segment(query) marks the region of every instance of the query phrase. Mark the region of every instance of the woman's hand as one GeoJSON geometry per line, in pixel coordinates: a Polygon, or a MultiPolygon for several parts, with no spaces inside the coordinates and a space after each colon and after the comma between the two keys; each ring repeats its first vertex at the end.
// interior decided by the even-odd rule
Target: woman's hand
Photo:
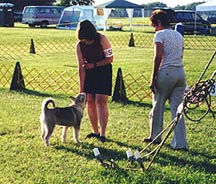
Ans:
{"type": "Polygon", "coordinates": [[[150,84],[150,88],[153,93],[155,94],[156,90],[156,81],[154,79],[150,84]]]}
{"type": "Polygon", "coordinates": [[[92,69],[96,66],[95,65],[94,63],[86,63],[81,66],[86,70],[92,69]]]}

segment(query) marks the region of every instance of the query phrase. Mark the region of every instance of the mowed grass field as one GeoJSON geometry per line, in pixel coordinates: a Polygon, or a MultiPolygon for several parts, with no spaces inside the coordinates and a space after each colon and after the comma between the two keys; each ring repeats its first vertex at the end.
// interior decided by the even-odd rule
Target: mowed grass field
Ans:
{"type": "MultiPolygon", "coordinates": [[[[40,136],[40,125],[39,120],[41,104],[46,97],[50,96],[55,99],[58,106],[65,106],[70,103],[68,94],[28,90],[21,92],[11,91],[7,88],[0,88],[0,183],[30,183],[59,184],[72,183],[117,184],[121,183],[128,184],[163,183],[192,183],[209,184],[216,183],[216,157],[215,153],[216,139],[216,123],[211,114],[208,114],[201,122],[193,122],[186,119],[188,146],[189,150],[187,152],[181,151],[175,151],[170,148],[170,143],[172,135],[167,140],[157,156],[149,170],[143,172],[137,162],[130,164],[127,160],[126,151],[130,148],[133,152],[136,150],[141,150],[147,145],[143,142],[143,138],[148,136],[149,130],[148,114],[151,108],[151,99],[147,99],[143,102],[133,101],[127,104],[112,102],[111,96],[109,99],[109,120],[107,130],[107,137],[108,141],[104,144],[95,139],[85,140],[85,136],[92,131],[86,109],[85,111],[81,127],[80,138],[83,142],[79,144],[74,143],[72,137],[72,129],[68,133],[68,138],[66,143],[61,143],[61,128],[57,126],[51,139],[51,147],[45,147],[42,142],[40,136]],[[99,149],[105,162],[109,163],[112,158],[116,164],[116,168],[104,168],[94,156],[93,150],[96,146],[99,149]]],[[[146,77],[150,79],[152,66],[153,48],[123,48],[113,47],[114,54],[113,73],[115,74],[120,66],[124,74],[131,73],[136,77],[142,74],[146,77]]],[[[68,70],[72,73],[77,71],[77,64],[74,50],[68,53],[56,53],[42,57],[37,55],[16,59],[2,60],[0,65],[14,65],[19,60],[22,67],[53,70],[68,70]]],[[[14,28],[0,28],[0,44],[3,45],[12,42],[16,45],[23,38],[30,37],[28,38],[37,37],[41,39],[48,37],[53,40],[74,37],[75,33],[74,31],[57,30],[52,28],[46,29],[30,29],[24,26],[19,25],[14,28]]],[[[198,80],[213,52],[212,50],[185,50],[184,57],[184,61],[187,78],[187,82],[189,86],[193,85],[198,80]]],[[[216,63],[215,58],[207,71],[204,79],[209,78],[211,74],[215,71],[216,63]]],[[[171,122],[168,102],[165,111],[164,126],[171,122]]],[[[103,32],[108,38],[115,34],[125,34],[120,32],[110,32],[103,32]]],[[[150,161],[152,156],[143,158],[145,167],[150,161]]],[[[193,112],[198,116],[206,107],[198,111],[193,112]]],[[[212,99],[215,105],[215,96],[212,99]]]]}

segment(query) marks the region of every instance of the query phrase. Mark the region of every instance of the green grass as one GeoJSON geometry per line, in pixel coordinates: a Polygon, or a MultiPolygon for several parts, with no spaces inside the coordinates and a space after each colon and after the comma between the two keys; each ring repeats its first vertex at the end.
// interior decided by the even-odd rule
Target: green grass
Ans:
{"type": "MultiPolygon", "coordinates": [[[[149,170],[145,172],[141,171],[139,166],[136,162],[131,166],[127,161],[126,152],[130,147],[133,151],[143,149],[145,145],[142,141],[144,137],[148,136],[149,129],[148,116],[151,106],[151,99],[146,99],[142,104],[135,101],[125,105],[113,102],[109,98],[109,109],[110,115],[107,130],[107,134],[108,142],[103,144],[96,140],[85,140],[84,137],[91,132],[91,128],[86,109],[82,123],[80,137],[82,144],[75,144],[72,139],[72,131],[70,130],[68,136],[67,143],[62,143],[60,139],[61,132],[61,128],[57,127],[51,139],[52,147],[45,147],[42,142],[40,136],[40,126],[39,119],[41,103],[45,97],[50,96],[55,97],[57,106],[65,106],[69,104],[69,95],[49,92],[27,90],[23,92],[16,92],[6,89],[0,88],[0,96],[1,104],[0,115],[0,183],[62,183],[92,183],[96,184],[103,183],[126,183],[130,184],[147,183],[192,183],[209,184],[216,183],[215,171],[216,173],[215,144],[216,136],[215,121],[209,113],[201,122],[197,123],[186,120],[189,151],[187,152],[170,150],[170,145],[171,136],[167,141],[156,158],[149,170]],[[107,161],[113,158],[118,166],[116,169],[106,169],[96,160],[92,151],[94,147],[98,147],[103,157],[107,161]]],[[[122,67],[123,74],[132,73],[135,77],[143,74],[150,79],[152,65],[153,49],[141,48],[118,48],[114,47],[114,55],[113,72],[116,73],[118,68],[122,67]]],[[[77,71],[77,65],[73,49],[70,53],[55,54],[44,57],[38,56],[31,56],[20,59],[21,67],[31,68],[54,70],[68,70],[72,73],[77,71]]],[[[26,36],[30,38],[35,36],[41,39],[48,37],[53,40],[70,37],[74,36],[74,31],[67,31],[51,29],[31,29],[24,27],[13,28],[0,28],[1,37],[0,41],[2,45],[5,44],[5,40],[16,43],[26,36]],[[26,28],[29,34],[26,34],[26,28]]],[[[212,54],[212,51],[190,50],[185,50],[184,59],[188,85],[193,85],[198,79],[212,54]]],[[[166,104],[166,108],[164,120],[166,126],[170,121],[169,105],[166,104]]],[[[206,74],[205,78],[210,77],[216,66],[215,59],[206,74]]],[[[1,61],[1,65],[15,65],[16,59],[7,60],[1,61]]],[[[117,32],[105,32],[105,34],[111,37],[117,32]]],[[[145,165],[148,164],[151,158],[145,158],[145,165]]]]}
{"type": "MultiPolygon", "coordinates": [[[[189,152],[173,151],[169,148],[169,139],[164,146],[150,169],[144,173],[140,171],[138,165],[131,166],[127,163],[125,151],[131,148],[134,152],[136,149],[141,150],[144,146],[142,140],[144,136],[148,135],[148,115],[150,103],[139,105],[123,105],[109,101],[110,117],[107,132],[108,142],[103,144],[95,140],[85,140],[84,136],[91,131],[86,112],[84,117],[81,129],[81,140],[83,141],[80,145],[73,143],[71,130],[69,131],[68,142],[63,144],[60,140],[61,128],[56,128],[51,140],[52,146],[47,148],[42,143],[40,136],[39,116],[41,103],[44,97],[39,95],[11,92],[7,90],[0,90],[2,110],[1,108],[0,125],[0,140],[1,183],[100,183],[138,183],[214,183],[216,178],[214,174],[215,162],[215,134],[214,121],[211,116],[207,116],[201,123],[193,123],[187,120],[187,128],[189,147],[189,152]],[[105,160],[114,159],[119,167],[118,169],[106,169],[100,166],[98,161],[94,157],[92,150],[94,147],[98,147],[105,160]]],[[[61,96],[55,95],[57,104],[66,105],[70,102],[65,96],[61,96]]],[[[168,123],[170,116],[167,109],[165,119],[168,123]]]]}

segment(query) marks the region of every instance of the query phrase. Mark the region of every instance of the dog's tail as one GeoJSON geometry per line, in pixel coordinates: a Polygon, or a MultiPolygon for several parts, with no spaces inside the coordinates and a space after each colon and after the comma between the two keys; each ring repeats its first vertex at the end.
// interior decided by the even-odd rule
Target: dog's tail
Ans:
{"type": "Polygon", "coordinates": [[[54,109],[55,105],[55,102],[53,98],[48,98],[43,101],[41,109],[42,109],[42,112],[44,112],[49,109],[48,107],[48,103],[49,105],[51,103],[54,109]]]}

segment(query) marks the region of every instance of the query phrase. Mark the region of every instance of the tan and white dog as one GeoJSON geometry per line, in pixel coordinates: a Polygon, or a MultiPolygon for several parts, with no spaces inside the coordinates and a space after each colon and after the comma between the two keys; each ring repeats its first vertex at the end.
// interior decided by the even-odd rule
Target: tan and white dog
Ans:
{"type": "Polygon", "coordinates": [[[43,141],[46,146],[49,146],[50,144],[49,140],[53,132],[56,125],[63,126],[62,135],[62,141],[65,142],[67,134],[67,130],[69,127],[73,127],[73,133],[74,141],[78,143],[80,142],[79,138],[79,134],[81,122],[84,112],[84,110],[86,102],[86,95],[85,93],[81,93],[74,97],[70,97],[70,98],[73,102],[71,106],[65,107],[55,107],[55,102],[53,98],[48,98],[43,101],[41,109],[42,111],[40,117],[41,129],[42,131],[41,136],[43,141]],[[53,108],[48,108],[48,104],[52,104],[53,108]]]}

